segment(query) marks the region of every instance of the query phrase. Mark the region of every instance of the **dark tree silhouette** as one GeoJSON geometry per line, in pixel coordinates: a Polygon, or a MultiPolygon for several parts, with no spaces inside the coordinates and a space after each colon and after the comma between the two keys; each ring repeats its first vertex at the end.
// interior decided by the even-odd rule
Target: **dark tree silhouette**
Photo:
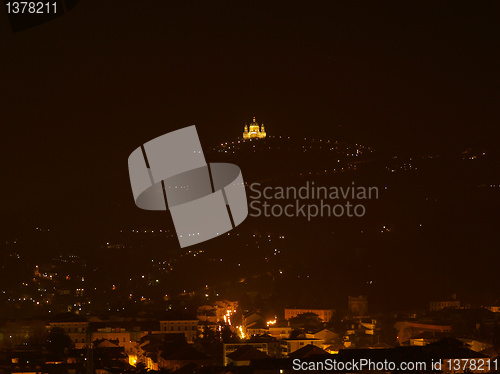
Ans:
{"type": "Polygon", "coordinates": [[[52,328],[48,334],[48,338],[47,345],[50,353],[57,357],[61,357],[65,355],[68,349],[73,347],[73,343],[70,337],[66,334],[64,330],[60,328],[52,328]]]}

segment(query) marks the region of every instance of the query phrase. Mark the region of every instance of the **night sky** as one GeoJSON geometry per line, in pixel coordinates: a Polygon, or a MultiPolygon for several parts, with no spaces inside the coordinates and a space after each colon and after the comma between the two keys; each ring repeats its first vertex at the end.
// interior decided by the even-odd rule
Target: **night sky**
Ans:
{"type": "Polygon", "coordinates": [[[369,145],[388,154],[414,154],[458,152],[469,146],[495,147],[498,139],[500,40],[500,2],[445,1],[439,2],[279,1],[164,1],[82,0],[70,13],[46,24],[18,33],[12,33],[5,12],[0,12],[0,109],[2,125],[2,221],[15,222],[25,219],[35,222],[63,221],[75,226],[92,224],[97,217],[113,223],[123,209],[134,209],[128,180],[127,159],[131,151],[148,140],[184,126],[196,125],[205,148],[241,136],[243,125],[254,116],[265,124],[269,134],[324,136],[369,145]]]}

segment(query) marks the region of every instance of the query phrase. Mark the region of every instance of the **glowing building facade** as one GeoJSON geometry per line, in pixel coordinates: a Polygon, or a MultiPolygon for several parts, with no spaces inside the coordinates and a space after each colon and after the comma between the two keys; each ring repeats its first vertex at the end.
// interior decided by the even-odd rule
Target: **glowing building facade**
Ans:
{"type": "Polygon", "coordinates": [[[249,127],[245,124],[243,135],[243,139],[261,138],[265,138],[266,134],[265,129],[263,124],[260,126],[256,121],[254,116],[253,120],[249,127]]]}

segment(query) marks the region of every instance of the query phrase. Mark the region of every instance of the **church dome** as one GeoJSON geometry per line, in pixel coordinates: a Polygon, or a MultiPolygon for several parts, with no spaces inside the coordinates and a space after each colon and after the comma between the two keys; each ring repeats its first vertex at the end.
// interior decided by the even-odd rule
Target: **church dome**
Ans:
{"type": "Polygon", "coordinates": [[[266,133],[263,124],[261,130],[259,123],[257,123],[255,117],[253,117],[253,119],[248,128],[245,124],[243,135],[244,140],[245,139],[260,138],[264,138],[266,137],[266,133]]]}

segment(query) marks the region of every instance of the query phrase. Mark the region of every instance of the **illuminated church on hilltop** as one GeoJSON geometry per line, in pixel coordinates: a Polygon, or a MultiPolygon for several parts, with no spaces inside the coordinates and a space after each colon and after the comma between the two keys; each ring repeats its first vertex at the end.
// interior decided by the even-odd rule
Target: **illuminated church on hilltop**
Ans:
{"type": "Polygon", "coordinates": [[[243,139],[261,138],[259,139],[266,138],[266,134],[265,129],[263,123],[261,126],[255,121],[255,117],[253,117],[253,122],[250,124],[249,129],[247,125],[244,126],[243,139]]]}

